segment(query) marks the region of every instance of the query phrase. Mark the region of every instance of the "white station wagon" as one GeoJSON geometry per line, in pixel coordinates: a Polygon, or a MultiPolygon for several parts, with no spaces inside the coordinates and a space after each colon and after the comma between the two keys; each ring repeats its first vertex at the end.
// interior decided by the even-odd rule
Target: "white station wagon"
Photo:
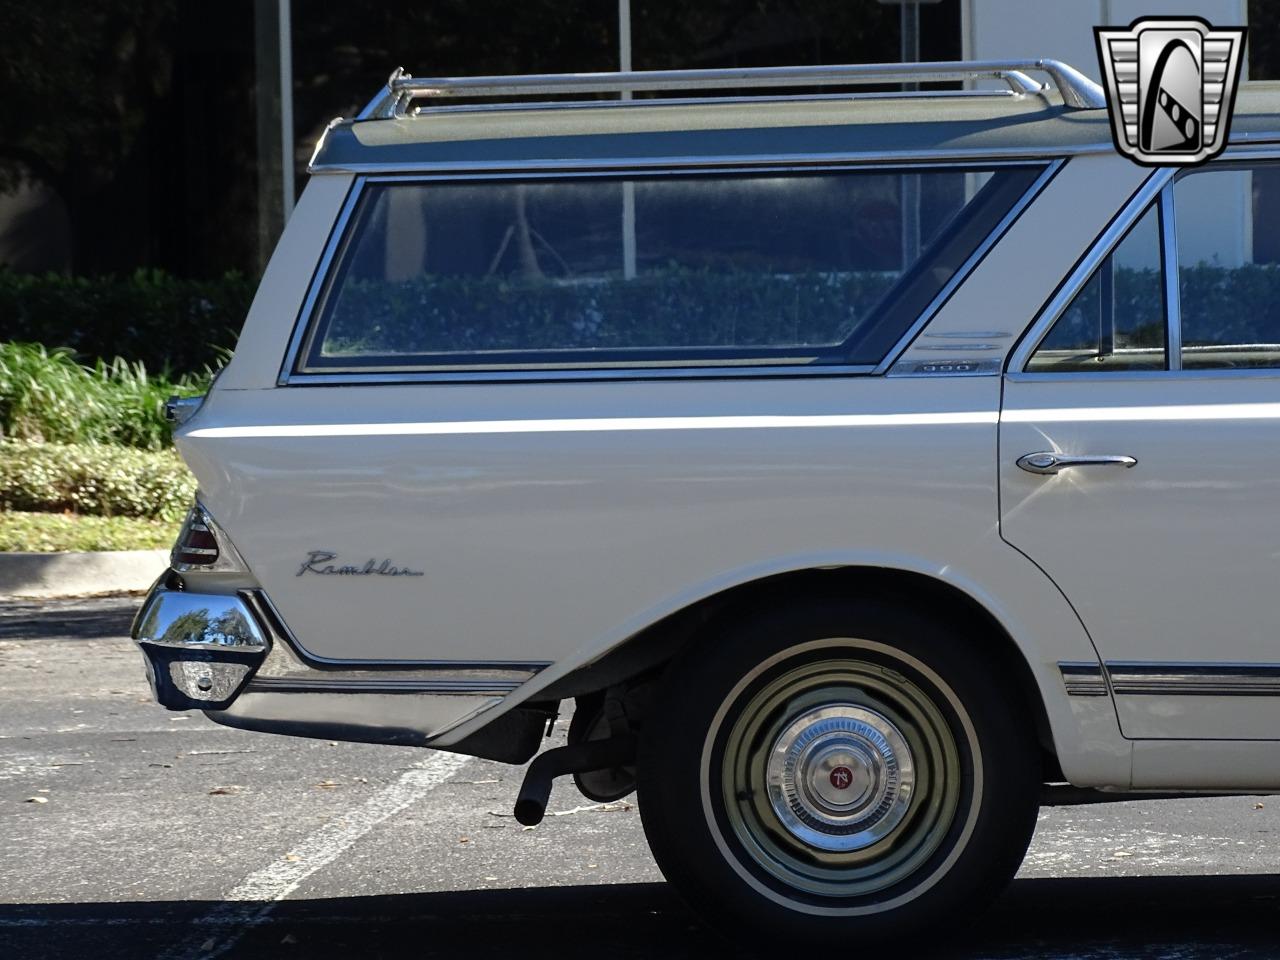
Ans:
{"type": "Polygon", "coordinates": [[[661,869],[699,911],[733,931],[815,941],[913,931],[978,909],[1016,872],[1043,803],[1148,795],[1280,791],[1280,470],[1280,88],[1245,85],[1223,157],[1198,169],[1142,168],[1115,151],[1101,89],[1063,63],[1032,61],[422,80],[398,73],[358,118],[333,122],[315,151],[311,178],[261,283],[235,354],[203,400],[175,403],[176,444],[199,480],[198,502],[134,626],[159,703],[247,730],[442,749],[520,765],[535,756],[556,713],[575,703],[568,745],[543,752],[531,765],[515,806],[521,822],[537,823],[560,774],[596,801],[638,793],[644,826],[661,869]],[[1009,90],[850,94],[852,84],[1001,79],[1009,90]],[[681,90],[683,98],[574,101],[563,96],[681,90]],[[692,96],[728,87],[762,95],[692,96]]]}

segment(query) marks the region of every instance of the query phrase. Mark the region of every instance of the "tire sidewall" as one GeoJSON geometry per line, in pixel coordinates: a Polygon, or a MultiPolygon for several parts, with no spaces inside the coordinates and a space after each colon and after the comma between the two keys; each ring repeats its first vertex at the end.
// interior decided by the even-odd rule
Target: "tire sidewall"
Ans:
{"type": "Polygon", "coordinates": [[[909,931],[918,935],[943,918],[973,911],[1008,881],[1020,861],[1034,825],[1039,782],[1038,757],[1026,718],[1017,716],[1010,679],[977,658],[972,638],[922,611],[880,600],[834,599],[760,613],[725,626],[672,663],[641,740],[640,809],[657,863],[694,906],[732,935],[783,935],[792,940],[830,940],[855,928],[859,936],[883,937],[909,931]],[[789,903],[776,892],[780,884],[763,879],[727,823],[715,770],[722,759],[716,745],[764,672],[825,653],[838,657],[890,658],[942,708],[958,746],[968,757],[962,772],[964,796],[939,850],[891,895],[848,899],[800,897],[789,903]]]}

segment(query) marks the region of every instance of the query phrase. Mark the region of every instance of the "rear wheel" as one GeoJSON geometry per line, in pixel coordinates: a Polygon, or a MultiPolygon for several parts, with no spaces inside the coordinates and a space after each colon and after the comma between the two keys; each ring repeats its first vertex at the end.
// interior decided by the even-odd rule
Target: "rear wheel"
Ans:
{"type": "Polygon", "coordinates": [[[921,932],[923,924],[974,908],[999,890],[1018,867],[1034,826],[1040,779],[1037,744],[1009,683],[980,656],[981,648],[940,620],[873,600],[833,600],[767,612],[731,628],[673,662],[642,736],[639,777],[640,810],[659,867],[695,907],[733,933],[780,935],[794,941],[921,932]]]}

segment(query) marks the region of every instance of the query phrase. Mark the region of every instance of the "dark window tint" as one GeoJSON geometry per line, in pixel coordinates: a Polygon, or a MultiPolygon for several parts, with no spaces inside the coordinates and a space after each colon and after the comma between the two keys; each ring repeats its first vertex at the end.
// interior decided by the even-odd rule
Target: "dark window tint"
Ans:
{"type": "Polygon", "coordinates": [[[1163,291],[1159,215],[1153,205],[1128,232],[1123,241],[1105,258],[1041,342],[1025,369],[1042,372],[1166,369],[1166,319],[1163,291]]]}
{"type": "Polygon", "coordinates": [[[331,370],[640,366],[731,364],[875,364],[892,347],[1029,187],[1039,168],[1010,167],[987,171],[942,170],[780,175],[371,184],[362,196],[325,293],[302,369],[331,370]]]}
{"type": "Polygon", "coordinates": [[[1280,230],[1275,217],[1280,211],[1280,166],[1266,165],[1251,169],[1233,168],[1195,172],[1179,180],[1175,188],[1175,203],[1182,339],[1182,364],[1185,369],[1280,367],[1280,230]]]}

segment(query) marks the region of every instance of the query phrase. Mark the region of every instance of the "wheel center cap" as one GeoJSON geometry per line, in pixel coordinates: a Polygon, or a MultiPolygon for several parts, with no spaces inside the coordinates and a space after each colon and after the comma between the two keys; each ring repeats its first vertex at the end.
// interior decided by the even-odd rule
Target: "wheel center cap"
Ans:
{"type": "Polygon", "coordinates": [[[808,780],[811,789],[821,803],[837,810],[844,809],[861,802],[874,787],[877,777],[867,758],[859,754],[856,750],[841,746],[811,758],[808,780]]]}
{"type": "Polygon", "coordinates": [[[904,818],[914,788],[914,764],[906,740],[890,720],[875,711],[855,704],[837,703],[813,708],[792,719],[779,733],[768,758],[766,774],[770,803],[782,826],[794,836],[819,849],[843,851],[856,850],[871,845],[892,831],[904,818]]]}

